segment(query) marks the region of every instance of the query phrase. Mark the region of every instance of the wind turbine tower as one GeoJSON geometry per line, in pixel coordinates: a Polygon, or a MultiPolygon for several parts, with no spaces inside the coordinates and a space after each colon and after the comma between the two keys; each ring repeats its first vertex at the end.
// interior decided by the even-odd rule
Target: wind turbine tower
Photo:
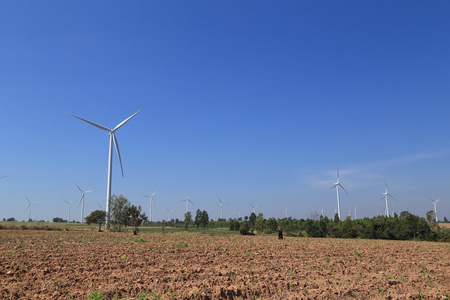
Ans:
{"type": "Polygon", "coordinates": [[[79,186],[75,184],[77,188],[81,191],[82,195],[81,196],[79,206],[80,204],[82,205],[81,212],[81,221],[79,222],[83,223],[84,217],[83,219],[84,215],[84,204],[85,194],[90,193],[95,191],[96,190],[84,191],[79,187],[79,186]]]}
{"type": "Polygon", "coordinates": [[[70,223],[70,212],[71,204],[74,202],[70,202],[63,200],[64,202],[68,204],[68,216],[67,223],[70,223]]]}
{"type": "Polygon", "coordinates": [[[32,202],[27,198],[29,197],[25,196],[27,200],[29,203],[26,209],[27,211],[28,209],[28,221],[31,220],[31,208],[32,204],[35,204],[39,202],[32,202]]]}
{"type": "Polygon", "coordinates": [[[170,211],[170,210],[166,208],[166,209],[168,213],[168,221],[167,219],[168,223],[170,220],[170,213],[173,211],[170,211]]]}
{"type": "Polygon", "coordinates": [[[152,222],[152,210],[153,196],[158,192],[156,191],[151,195],[143,195],[143,196],[150,198],[150,212],[149,217],[150,215],[150,220],[148,221],[152,222]]]}
{"type": "Polygon", "coordinates": [[[251,204],[249,205],[251,205],[253,209],[253,212],[256,216],[256,210],[258,207],[257,205],[256,207],[251,204]]]}
{"type": "Polygon", "coordinates": [[[341,219],[340,201],[339,192],[339,188],[342,188],[348,196],[348,192],[345,189],[340,183],[339,174],[339,170],[337,167],[337,182],[335,183],[334,184],[332,188],[336,188],[337,196],[337,207],[338,217],[340,221],[341,219]]]}
{"type": "Polygon", "coordinates": [[[220,203],[220,217],[223,221],[223,206],[224,204],[228,204],[228,201],[227,203],[223,203],[219,197],[217,196],[220,203]]]}
{"type": "Polygon", "coordinates": [[[437,202],[441,199],[434,200],[430,198],[431,201],[433,202],[435,215],[435,219],[436,223],[438,222],[437,209],[437,202]]]}
{"type": "Polygon", "coordinates": [[[123,169],[120,154],[118,143],[115,134],[115,132],[137,114],[145,108],[145,107],[139,110],[135,113],[130,116],[117,125],[114,129],[110,129],[104,126],[82,118],[71,114],[65,113],[86,122],[98,128],[109,132],[110,141],[109,144],[108,172],[107,182],[106,211],[107,215],[106,220],[106,227],[109,228],[110,222],[110,203],[111,193],[112,171],[112,161],[113,143],[115,147],[121,168],[123,178],[124,176],[123,169]]]}
{"type": "Polygon", "coordinates": [[[190,190],[186,199],[179,201],[181,202],[186,201],[186,214],[189,210],[189,201],[192,205],[196,206],[194,204],[190,199],[190,190]]]}
{"type": "Polygon", "coordinates": [[[385,199],[386,209],[386,217],[389,217],[388,200],[388,196],[395,200],[398,200],[395,198],[388,192],[386,180],[385,181],[385,193],[384,191],[382,200],[383,198],[385,199]]]}

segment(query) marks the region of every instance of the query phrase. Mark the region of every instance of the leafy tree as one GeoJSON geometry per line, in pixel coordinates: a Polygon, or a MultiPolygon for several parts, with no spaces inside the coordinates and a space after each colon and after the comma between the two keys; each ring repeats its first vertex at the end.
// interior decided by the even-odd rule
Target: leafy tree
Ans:
{"type": "Polygon", "coordinates": [[[272,232],[276,232],[277,230],[278,225],[276,219],[272,217],[268,219],[266,224],[268,229],[272,232]]]}
{"type": "Polygon", "coordinates": [[[240,234],[242,235],[246,235],[250,234],[250,225],[248,221],[244,221],[240,229],[240,234]]]}
{"type": "Polygon", "coordinates": [[[198,229],[201,223],[202,213],[200,209],[197,209],[195,218],[194,222],[196,225],[198,229]]]}
{"type": "Polygon", "coordinates": [[[55,223],[65,222],[64,221],[62,218],[56,217],[55,218],[54,217],[52,221],[55,223]]]}
{"type": "Polygon", "coordinates": [[[130,205],[129,201],[122,195],[121,194],[118,198],[116,195],[113,195],[110,200],[111,211],[112,215],[112,221],[118,228],[119,233],[120,231],[121,225],[126,226],[128,225],[129,218],[128,213],[128,209],[130,205]]]}
{"type": "Polygon", "coordinates": [[[263,232],[264,228],[265,219],[264,218],[263,213],[259,213],[258,216],[257,220],[255,222],[255,228],[258,233],[259,233],[263,232]]]}
{"type": "Polygon", "coordinates": [[[431,210],[426,213],[426,218],[429,223],[435,223],[435,218],[436,220],[435,214],[433,210],[431,210]]]}
{"type": "Polygon", "coordinates": [[[249,224],[251,228],[252,233],[253,232],[255,224],[256,218],[257,218],[255,213],[252,212],[248,220],[249,220],[249,224]]]}
{"type": "MultiPolygon", "coordinates": [[[[11,222],[15,222],[16,220],[16,219],[12,217],[10,218],[9,218],[5,221],[11,222]]],[[[444,219],[445,221],[445,218],[444,219]]]]}
{"type": "Polygon", "coordinates": [[[448,219],[444,216],[444,220],[443,218],[444,223],[449,223],[448,219]]]}
{"type": "Polygon", "coordinates": [[[339,217],[338,213],[335,213],[334,217],[334,221],[335,223],[339,223],[339,217]]]}
{"type": "Polygon", "coordinates": [[[201,214],[200,221],[201,226],[204,228],[206,228],[208,226],[209,218],[207,211],[203,210],[201,214]]]}
{"type": "Polygon", "coordinates": [[[106,220],[106,212],[102,210],[96,210],[86,217],[85,218],[86,222],[88,225],[93,224],[98,224],[99,226],[99,230],[97,231],[101,232],[101,226],[106,220]]]}
{"type": "Polygon", "coordinates": [[[138,227],[142,225],[144,222],[148,221],[148,219],[145,213],[146,212],[142,212],[141,206],[135,207],[137,206],[132,205],[128,207],[127,208],[126,214],[128,215],[129,221],[128,219],[129,224],[133,227],[133,234],[136,235],[138,230],[138,227]]]}
{"type": "Polygon", "coordinates": [[[185,212],[185,218],[184,222],[185,230],[188,230],[189,226],[189,225],[192,221],[192,217],[191,212],[187,212],[186,214],[185,212]]]}

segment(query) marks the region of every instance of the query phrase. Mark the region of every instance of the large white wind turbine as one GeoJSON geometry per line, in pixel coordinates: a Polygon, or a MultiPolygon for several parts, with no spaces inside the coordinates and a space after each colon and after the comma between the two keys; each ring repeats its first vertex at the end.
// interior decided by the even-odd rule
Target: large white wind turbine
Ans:
{"type": "Polygon", "coordinates": [[[249,205],[251,205],[253,209],[253,214],[254,212],[256,216],[256,210],[258,207],[257,205],[256,207],[251,204],[249,205]]]}
{"type": "Polygon", "coordinates": [[[384,191],[382,200],[383,198],[385,199],[386,209],[386,217],[389,217],[388,200],[388,196],[397,201],[398,200],[394,197],[388,192],[386,180],[385,181],[385,193],[384,191]]]}
{"type": "Polygon", "coordinates": [[[150,215],[149,221],[152,222],[152,210],[153,196],[158,192],[156,191],[151,195],[146,195],[144,194],[143,196],[150,198],[150,212],[149,217],[150,215]]]}
{"type": "Polygon", "coordinates": [[[64,202],[68,204],[68,217],[67,222],[70,223],[70,212],[71,204],[74,202],[70,202],[63,200],[64,202]]]}
{"type": "Polygon", "coordinates": [[[109,227],[110,219],[110,204],[111,192],[112,170],[112,160],[113,142],[119,159],[120,167],[121,165],[122,176],[124,176],[122,164],[120,154],[119,148],[117,140],[115,136],[115,131],[117,130],[137,114],[145,108],[144,106],[143,108],[139,110],[135,113],[130,116],[117,125],[114,129],[110,129],[104,126],[82,118],[71,114],[67,114],[86,122],[98,128],[109,132],[110,141],[109,146],[108,172],[107,185],[106,208],[107,215],[106,222],[106,226],[109,227]]]}
{"type": "Polygon", "coordinates": [[[337,167],[337,182],[330,188],[336,188],[337,196],[337,207],[338,217],[340,221],[341,219],[340,202],[339,192],[339,188],[342,188],[348,196],[348,192],[345,189],[340,183],[339,174],[339,170],[337,167]]]}
{"type": "Polygon", "coordinates": [[[28,205],[26,209],[27,211],[28,209],[28,221],[32,220],[31,219],[31,208],[32,204],[35,204],[39,202],[32,202],[27,198],[29,197],[25,196],[29,204],[28,205]]]}
{"type": "Polygon", "coordinates": [[[95,191],[96,190],[84,191],[79,187],[79,186],[75,184],[77,188],[81,191],[82,195],[81,196],[79,205],[80,207],[80,203],[82,205],[81,212],[81,223],[83,223],[84,211],[84,204],[85,194],[90,193],[95,191]]]}
{"type": "Polygon", "coordinates": [[[431,197],[430,199],[433,203],[434,207],[435,217],[436,223],[438,222],[437,211],[437,202],[441,199],[433,200],[431,197]]]}
{"type": "Polygon", "coordinates": [[[217,196],[220,203],[220,217],[223,221],[223,206],[224,204],[228,204],[228,201],[227,203],[223,203],[219,197],[217,196]]]}
{"type": "Polygon", "coordinates": [[[180,200],[180,202],[186,201],[186,214],[189,210],[189,202],[193,205],[195,206],[193,202],[190,199],[190,190],[189,192],[187,198],[183,200],[180,200]]]}

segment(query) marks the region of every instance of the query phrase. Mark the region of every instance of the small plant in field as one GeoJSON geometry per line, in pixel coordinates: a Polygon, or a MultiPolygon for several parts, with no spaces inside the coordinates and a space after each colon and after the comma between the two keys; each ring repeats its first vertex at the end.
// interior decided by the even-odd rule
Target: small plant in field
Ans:
{"type": "Polygon", "coordinates": [[[153,292],[151,294],[151,299],[156,300],[161,300],[162,298],[161,296],[153,292]]]}
{"type": "Polygon", "coordinates": [[[383,289],[379,288],[378,289],[378,293],[383,296],[385,295],[385,291],[383,289]]]}
{"type": "Polygon", "coordinates": [[[121,258],[122,260],[126,260],[127,259],[127,255],[122,255],[121,258]]]}
{"type": "Polygon", "coordinates": [[[199,295],[200,291],[198,290],[194,290],[194,296],[195,298],[199,295]]]}
{"type": "Polygon", "coordinates": [[[361,256],[361,253],[357,251],[355,251],[355,255],[359,257],[361,256]]]}
{"type": "Polygon", "coordinates": [[[134,242],[146,242],[142,237],[140,238],[136,238],[135,237],[134,242]]]}
{"type": "Polygon", "coordinates": [[[102,300],[104,299],[103,296],[102,296],[100,291],[94,291],[90,293],[88,297],[88,300],[102,300]]]}
{"type": "Polygon", "coordinates": [[[325,257],[321,260],[325,262],[329,262],[330,260],[330,258],[329,257],[325,257]]]}

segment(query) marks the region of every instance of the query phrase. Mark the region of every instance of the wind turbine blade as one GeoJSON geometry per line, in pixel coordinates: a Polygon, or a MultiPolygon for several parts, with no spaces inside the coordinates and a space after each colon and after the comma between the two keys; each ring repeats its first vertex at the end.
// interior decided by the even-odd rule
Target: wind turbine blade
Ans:
{"type": "Polygon", "coordinates": [[[222,202],[220,198],[218,197],[220,196],[217,196],[220,203],[222,204],[222,202]]]}
{"type": "Polygon", "coordinates": [[[75,184],[80,191],[80,192],[84,193],[84,191],[76,184],[75,184]]]}
{"type": "Polygon", "coordinates": [[[339,182],[339,169],[337,166],[337,178],[338,180],[337,181],[339,182]]]}
{"type": "Polygon", "coordinates": [[[398,201],[396,198],[391,195],[392,194],[387,193],[387,195],[391,197],[393,199],[397,201],[398,201]]]}
{"type": "Polygon", "coordinates": [[[7,175],[3,175],[5,176],[1,176],[0,178],[3,178],[9,176],[7,175]]]}
{"type": "Polygon", "coordinates": [[[124,177],[124,175],[121,159],[118,143],[116,138],[114,132],[111,132],[116,150],[119,160],[122,174],[122,177],[124,177]]]}
{"type": "Polygon", "coordinates": [[[347,194],[348,195],[349,195],[347,191],[345,189],[340,183],[339,185],[347,194]]]}
{"type": "Polygon", "coordinates": [[[150,196],[152,197],[159,191],[157,190],[150,196]]]}
{"type": "Polygon", "coordinates": [[[84,194],[90,193],[98,190],[92,190],[84,192],[84,194]]]}
{"type": "Polygon", "coordinates": [[[145,108],[145,106],[139,110],[135,113],[133,114],[129,117],[117,125],[112,131],[113,132],[120,128],[122,126],[137,114],[145,108]]]}
{"type": "Polygon", "coordinates": [[[27,196],[25,196],[28,202],[31,204],[31,203],[27,196]]]}
{"type": "Polygon", "coordinates": [[[195,205],[190,199],[189,201],[190,203],[195,206],[195,205]]]}
{"type": "Polygon", "coordinates": [[[100,129],[110,132],[111,130],[108,128],[104,126],[88,120],[82,118],[68,113],[65,114],[72,116],[88,123],[100,129]]]}
{"type": "Polygon", "coordinates": [[[150,199],[151,196],[143,194],[144,197],[149,197],[150,199]]]}

